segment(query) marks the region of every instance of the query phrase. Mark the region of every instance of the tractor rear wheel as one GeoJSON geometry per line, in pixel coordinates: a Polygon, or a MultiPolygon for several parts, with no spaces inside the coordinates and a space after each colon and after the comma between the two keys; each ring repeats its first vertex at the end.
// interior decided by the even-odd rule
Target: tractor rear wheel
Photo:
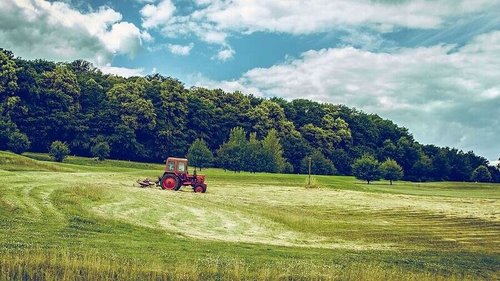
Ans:
{"type": "Polygon", "coordinates": [[[197,185],[193,188],[193,191],[196,193],[205,193],[206,191],[206,185],[199,184],[197,185]]]}
{"type": "Polygon", "coordinates": [[[173,190],[178,190],[178,189],[180,186],[178,177],[174,175],[169,174],[165,174],[161,180],[161,185],[162,189],[173,190]]]}

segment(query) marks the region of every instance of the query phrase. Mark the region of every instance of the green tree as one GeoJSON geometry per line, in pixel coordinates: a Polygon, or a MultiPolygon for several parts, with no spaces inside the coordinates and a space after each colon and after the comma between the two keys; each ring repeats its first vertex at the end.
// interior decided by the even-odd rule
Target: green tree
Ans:
{"type": "Polygon", "coordinates": [[[244,158],[244,170],[255,173],[256,172],[260,172],[264,171],[265,167],[265,163],[262,161],[263,157],[263,153],[262,142],[258,140],[256,132],[252,132],[250,135],[247,149],[246,150],[246,155],[244,158]]]}
{"type": "Polygon", "coordinates": [[[18,89],[16,72],[17,68],[16,63],[11,52],[4,50],[0,48],[0,102],[7,96],[13,93],[18,89]]]}
{"type": "Polygon", "coordinates": [[[282,132],[282,125],[285,120],[285,116],[284,111],[277,103],[269,100],[265,100],[248,112],[248,116],[253,125],[252,130],[256,132],[258,137],[262,137],[268,132],[272,129],[276,129],[278,131],[282,132]]]}
{"type": "Polygon", "coordinates": [[[311,160],[311,173],[318,175],[332,175],[337,172],[335,167],[331,160],[327,159],[320,151],[316,149],[312,153],[311,155],[304,157],[301,161],[301,173],[307,174],[309,167],[309,156],[311,160]]]}
{"type": "Polygon", "coordinates": [[[55,141],[51,144],[50,148],[49,155],[51,155],[54,160],[58,162],[63,162],[63,161],[67,156],[70,152],[69,148],[67,144],[60,141],[55,141]]]}
{"type": "Polygon", "coordinates": [[[486,166],[482,165],[480,165],[472,172],[471,179],[472,181],[481,182],[490,182],[492,178],[491,175],[491,174],[486,166]]]}
{"type": "Polygon", "coordinates": [[[355,177],[359,179],[366,180],[369,185],[371,181],[379,180],[382,176],[382,172],[380,167],[380,163],[371,155],[365,154],[360,158],[356,160],[352,166],[352,170],[355,177]]]}
{"type": "Polygon", "coordinates": [[[197,138],[191,145],[188,150],[187,157],[191,166],[200,168],[200,170],[211,166],[214,159],[213,155],[206,143],[203,139],[197,138]]]}
{"type": "Polygon", "coordinates": [[[309,144],[303,137],[300,132],[296,131],[294,124],[290,121],[286,121],[283,125],[284,130],[281,133],[280,137],[280,141],[283,146],[283,155],[287,161],[292,165],[293,171],[291,172],[300,172],[301,164],[301,160],[306,156],[310,154],[312,150],[309,144]]]}
{"type": "Polygon", "coordinates": [[[396,150],[397,156],[395,160],[401,165],[405,172],[407,177],[411,175],[414,164],[418,161],[421,155],[419,151],[419,145],[411,140],[410,138],[406,137],[402,137],[396,142],[397,152],[396,150]]]}
{"type": "Polygon", "coordinates": [[[394,159],[398,156],[397,148],[391,140],[387,139],[383,142],[383,147],[379,149],[379,159],[383,159],[387,158],[394,159]]]}
{"type": "Polygon", "coordinates": [[[432,161],[427,155],[423,154],[419,157],[419,160],[413,165],[412,170],[412,179],[418,181],[427,181],[430,177],[432,173],[433,169],[433,165],[432,161]]]}
{"type": "Polygon", "coordinates": [[[17,131],[12,133],[9,137],[9,141],[7,145],[10,150],[18,154],[20,154],[24,152],[29,149],[31,143],[26,135],[20,132],[17,131]]]}
{"type": "Polygon", "coordinates": [[[156,125],[156,116],[155,109],[152,102],[145,98],[145,86],[146,82],[142,79],[135,81],[129,81],[125,83],[120,83],[115,85],[108,91],[107,95],[108,99],[116,105],[121,117],[123,124],[135,130],[144,128],[153,129],[156,125]]]}
{"type": "Polygon", "coordinates": [[[248,141],[246,138],[246,134],[244,129],[240,127],[236,127],[231,130],[230,135],[228,141],[221,145],[221,146],[217,152],[219,164],[222,168],[234,171],[239,171],[243,170],[245,165],[244,162],[245,162],[244,158],[247,153],[248,141]]]}
{"type": "Polygon", "coordinates": [[[278,137],[276,129],[271,129],[266,136],[262,141],[263,159],[260,161],[264,161],[265,168],[264,169],[265,172],[277,173],[282,171],[284,166],[285,161],[283,157],[283,150],[278,137]]]}
{"type": "MultiPolygon", "coordinates": [[[[186,90],[181,82],[172,78],[165,78],[159,85],[158,97],[154,97],[154,106],[156,110],[157,118],[157,124],[156,128],[157,134],[154,135],[156,139],[155,144],[157,148],[155,153],[166,154],[170,156],[180,156],[185,155],[189,146],[187,124],[188,104],[187,99],[186,90]]],[[[196,138],[195,136],[191,141],[196,138]]]]}
{"type": "Polygon", "coordinates": [[[92,147],[91,151],[93,156],[98,158],[101,162],[102,161],[109,157],[110,152],[110,148],[109,144],[105,141],[99,141],[92,147]]]}
{"type": "Polygon", "coordinates": [[[404,174],[403,175],[403,170],[401,166],[394,160],[390,159],[388,159],[381,164],[381,168],[383,176],[384,179],[389,180],[392,186],[393,182],[402,178],[404,174]]]}

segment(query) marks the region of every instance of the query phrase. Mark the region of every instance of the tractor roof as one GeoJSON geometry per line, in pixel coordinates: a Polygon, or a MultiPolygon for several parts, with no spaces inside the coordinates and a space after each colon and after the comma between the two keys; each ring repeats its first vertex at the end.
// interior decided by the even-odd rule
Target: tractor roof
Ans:
{"type": "Polygon", "coordinates": [[[167,161],[171,160],[172,161],[187,161],[187,159],[185,158],[168,157],[167,160],[167,161]]]}

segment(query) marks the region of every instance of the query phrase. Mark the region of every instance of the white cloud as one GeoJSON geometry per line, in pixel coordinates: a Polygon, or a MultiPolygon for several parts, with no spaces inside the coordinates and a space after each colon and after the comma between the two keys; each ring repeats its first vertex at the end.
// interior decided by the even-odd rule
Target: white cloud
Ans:
{"type": "Polygon", "coordinates": [[[340,25],[372,25],[377,28],[386,29],[396,26],[400,27],[421,28],[436,28],[440,26],[446,17],[460,15],[490,8],[498,3],[494,0],[481,0],[477,1],[461,0],[445,0],[427,1],[423,0],[405,1],[397,1],[337,0],[305,0],[277,1],[257,0],[253,1],[235,0],[233,1],[214,1],[202,11],[207,20],[215,23],[222,28],[230,30],[241,30],[249,32],[260,31],[285,32],[295,34],[304,34],[324,31],[340,25]]]}
{"type": "MultiPolygon", "coordinates": [[[[142,41],[137,39],[142,37],[142,33],[134,24],[126,22],[118,22],[120,23],[113,24],[111,30],[102,35],[101,39],[105,44],[108,50],[114,53],[126,53],[134,56],[141,47],[142,41]]],[[[148,35],[143,35],[146,39],[150,40],[151,37],[146,33],[148,35]]]]}
{"type": "Polygon", "coordinates": [[[233,49],[228,47],[229,48],[227,48],[220,50],[214,58],[219,59],[217,60],[225,61],[230,59],[234,57],[235,52],[233,49]]]}
{"type": "MultiPolygon", "coordinates": [[[[196,0],[196,8],[189,14],[173,16],[175,7],[168,1],[163,1],[158,5],[146,5],[141,11],[148,15],[142,26],[149,27],[159,27],[166,37],[177,37],[193,34],[201,40],[211,44],[221,45],[226,49],[230,48],[226,38],[236,33],[245,34],[259,32],[286,33],[296,35],[310,34],[335,30],[343,30],[352,31],[361,26],[379,32],[388,32],[398,27],[404,27],[422,29],[433,29],[442,27],[446,21],[451,18],[482,11],[500,9],[498,0],[441,0],[431,1],[423,0],[401,1],[341,0],[299,0],[279,1],[257,0],[250,1],[244,0],[225,1],[221,0],[196,0]],[[164,12],[158,7],[165,5],[164,12]]],[[[357,37],[345,37],[344,42],[349,44],[354,40],[360,39],[371,45],[366,48],[376,48],[380,38],[368,37],[366,33],[352,35],[357,37]]],[[[229,55],[226,50],[222,54],[229,55]]]]}
{"type": "Polygon", "coordinates": [[[280,96],[288,99],[307,98],[312,100],[344,104],[379,114],[409,128],[419,140],[425,143],[454,146],[467,150],[472,149],[493,159],[499,151],[500,125],[500,98],[498,91],[500,87],[500,55],[500,30],[476,37],[472,42],[459,49],[455,46],[441,45],[424,48],[400,49],[392,53],[373,52],[349,47],[306,51],[300,58],[267,68],[253,68],[234,81],[203,83],[207,86],[225,87],[229,90],[237,89],[266,96],[280,96]]]}
{"type": "Polygon", "coordinates": [[[42,0],[25,1],[19,0],[0,1],[0,40],[2,47],[12,50],[15,54],[25,58],[42,58],[59,61],[63,60],[86,59],[98,65],[103,65],[109,62],[115,54],[126,54],[133,56],[142,48],[143,40],[151,39],[150,35],[139,30],[134,24],[122,21],[122,15],[109,7],[101,7],[93,12],[83,13],[73,8],[69,4],[62,2],[50,2],[42,0]]]}
{"type": "Polygon", "coordinates": [[[148,4],[143,7],[140,11],[142,18],[143,22],[142,26],[145,28],[153,28],[166,23],[173,15],[176,9],[175,5],[169,0],[162,0],[159,4],[155,5],[156,4],[148,4]]]}
{"type": "Polygon", "coordinates": [[[186,56],[190,54],[190,52],[194,46],[194,45],[195,44],[191,43],[187,45],[168,44],[167,46],[169,50],[172,54],[183,56],[186,56]]]}
{"type": "Polygon", "coordinates": [[[100,67],[100,69],[103,73],[116,75],[119,76],[126,77],[139,76],[143,76],[144,74],[144,69],[142,68],[132,68],[118,67],[114,67],[109,64],[100,67]]]}

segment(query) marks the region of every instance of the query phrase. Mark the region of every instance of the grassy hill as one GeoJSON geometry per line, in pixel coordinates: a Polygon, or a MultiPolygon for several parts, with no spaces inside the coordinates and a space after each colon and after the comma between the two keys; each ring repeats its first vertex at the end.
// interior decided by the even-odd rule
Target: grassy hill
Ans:
{"type": "Polygon", "coordinates": [[[258,279],[329,280],[454,280],[466,279],[489,280],[500,278],[500,186],[496,184],[450,183],[420,183],[398,182],[392,186],[383,181],[368,185],[351,177],[314,176],[319,188],[305,189],[306,175],[296,175],[233,173],[215,169],[202,170],[207,176],[208,192],[204,194],[193,193],[189,188],[176,192],[150,188],[144,189],[136,187],[135,180],[147,177],[154,178],[162,173],[163,165],[108,160],[101,162],[79,157],[70,157],[63,163],[48,162],[47,155],[30,153],[21,156],[0,151],[0,279],[117,280],[129,279],[238,280],[258,279]]]}

